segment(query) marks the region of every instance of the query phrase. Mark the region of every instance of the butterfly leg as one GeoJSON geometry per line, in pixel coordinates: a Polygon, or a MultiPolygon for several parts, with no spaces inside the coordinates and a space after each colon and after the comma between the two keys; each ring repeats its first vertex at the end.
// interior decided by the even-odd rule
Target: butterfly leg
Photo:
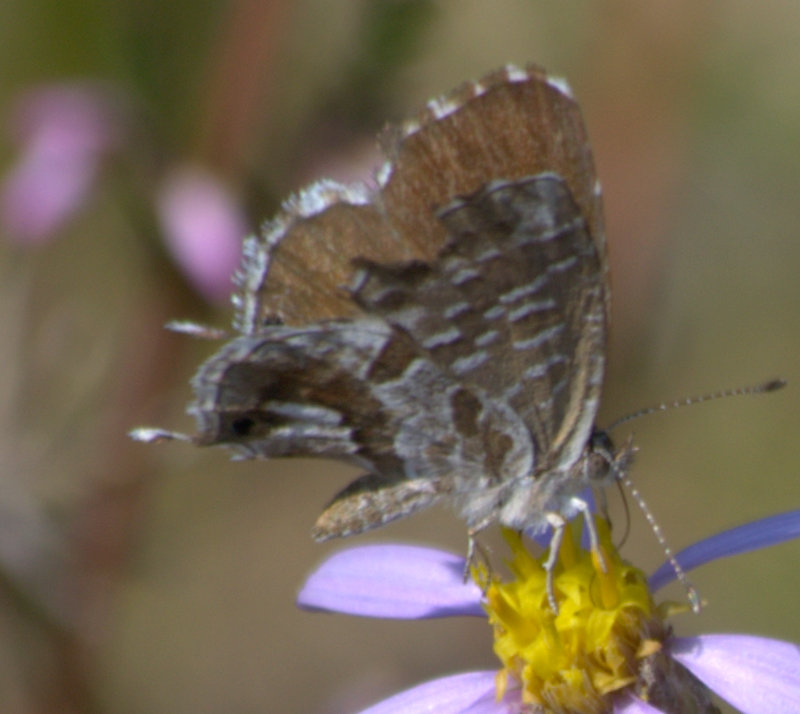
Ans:
{"type": "Polygon", "coordinates": [[[603,573],[608,573],[608,567],[604,556],[599,544],[599,538],[590,506],[586,501],[575,496],[571,501],[571,505],[582,514],[585,523],[590,545],[591,552],[593,553],[597,560],[603,573]]]}
{"type": "Polygon", "coordinates": [[[466,584],[471,575],[471,568],[475,565],[478,558],[484,563],[489,573],[491,573],[491,567],[488,550],[477,539],[477,535],[482,528],[468,530],[468,545],[463,574],[463,579],[466,584]]]}
{"type": "Polygon", "coordinates": [[[555,598],[554,585],[554,570],[557,563],[559,554],[561,547],[567,522],[561,514],[555,512],[551,512],[546,514],[547,521],[553,529],[553,534],[550,543],[548,557],[544,564],[546,576],[546,590],[549,604],[554,614],[558,614],[558,606],[555,598]]]}
{"type": "Polygon", "coordinates": [[[139,427],[129,432],[129,436],[134,440],[149,443],[157,443],[163,441],[175,440],[189,442],[193,441],[192,437],[181,433],[156,428],[146,427],[139,427]]]}
{"type": "MultiPolygon", "coordinates": [[[[546,588],[549,603],[554,613],[559,613],[555,598],[554,585],[554,570],[557,563],[567,523],[566,519],[561,514],[554,512],[549,512],[546,517],[553,530],[553,535],[550,542],[548,558],[544,564],[546,575],[546,588]]],[[[590,548],[603,572],[607,572],[608,568],[606,561],[599,543],[599,538],[590,506],[586,501],[574,496],[570,505],[577,511],[581,513],[584,519],[589,540],[590,548]]]]}

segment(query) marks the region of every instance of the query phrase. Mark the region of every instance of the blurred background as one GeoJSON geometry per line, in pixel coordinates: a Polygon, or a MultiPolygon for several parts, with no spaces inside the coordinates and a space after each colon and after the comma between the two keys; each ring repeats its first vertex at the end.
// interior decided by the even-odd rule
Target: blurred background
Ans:
{"type": "MultiPolygon", "coordinates": [[[[349,542],[315,545],[307,534],[322,506],[355,472],[328,462],[231,463],[222,450],[199,450],[184,444],[146,445],[129,442],[126,431],[144,424],[190,431],[188,378],[216,344],[165,332],[161,325],[175,317],[228,327],[230,280],[241,234],[256,229],[290,192],[317,177],[362,178],[380,161],[373,138],[387,120],[402,119],[431,97],[507,62],[536,62],[569,80],[583,107],[605,193],[614,300],[612,344],[602,423],[658,401],[784,376],[790,387],[774,395],[717,402],[640,420],[621,428],[618,441],[632,431],[641,450],[632,475],[676,550],[716,531],[799,506],[800,269],[800,4],[786,0],[556,3],[533,0],[267,0],[195,1],[11,0],[0,4],[0,353],[0,703],[8,713],[353,712],[404,687],[447,673],[497,666],[484,621],[388,622],[302,612],[293,603],[304,577],[326,554],[344,546],[375,541],[411,541],[465,551],[464,525],[442,508],[349,542]]],[[[800,544],[793,543],[701,568],[692,577],[710,607],[675,621],[677,633],[742,632],[799,642],[800,544]]],[[[633,536],[622,552],[647,571],[664,559],[647,525],[633,512],[633,536]]]]}

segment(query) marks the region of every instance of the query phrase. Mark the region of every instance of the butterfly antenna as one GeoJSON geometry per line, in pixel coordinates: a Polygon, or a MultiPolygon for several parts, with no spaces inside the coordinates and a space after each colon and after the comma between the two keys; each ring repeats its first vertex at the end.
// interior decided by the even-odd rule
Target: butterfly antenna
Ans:
{"type": "Polygon", "coordinates": [[[718,391],[703,395],[685,398],[642,409],[625,416],[612,423],[606,430],[610,432],[617,427],[634,419],[675,408],[690,406],[722,398],[761,394],[776,391],[786,386],[787,382],[784,378],[776,378],[764,382],[760,384],[718,391]]]}
{"type": "MultiPolygon", "coordinates": [[[[698,613],[701,608],[701,600],[696,589],[691,583],[667,542],[660,526],[640,493],[627,475],[625,468],[618,468],[616,480],[626,488],[643,513],[672,568],[678,580],[684,587],[693,612],[698,613]]],[[[759,394],[776,391],[786,386],[786,379],[775,378],[756,385],[718,391],[704,395],[677,400],[640,410],[615,421],[606,431],[609,431],[633,419],[674,408],[688,406],[727,397],[759,394]]],[[[627,501],[623,498],[626,505],[627,512],[627,501]]]]}
{"type": "Polygon", "coordinates": [[[685,589],[692,610],[696,615],[701,609],[701,599],[696,589],[689,580],[684,570],[674,555],[673,551],[666,541],[661,528],[638,490],[625,473],[619,473],[618,479],[631,495],[644,515],[669,562],[678,580],[685,589]]]}

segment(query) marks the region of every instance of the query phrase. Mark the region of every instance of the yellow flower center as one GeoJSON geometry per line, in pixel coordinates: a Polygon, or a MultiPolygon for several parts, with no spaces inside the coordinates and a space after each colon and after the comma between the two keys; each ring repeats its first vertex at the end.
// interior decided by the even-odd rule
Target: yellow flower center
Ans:
{"type": "Polygon", "coordinates": [[[610,538],[610,529],[605,521],[598,518],[596,524],[600,542],[598,554],[578,548],[575,528],[567,528],[552,581],[559,610],[554,614],[547,593],[547,577],[543,564],[547,554],[537,559],[528,552],[517,533],[504,529],[504,536],[511,547],[513,556],[508,565],[514,577],[510,582],[501,582],[480,566],[473,568],[473,577],[486,593],[486,608],[494,633],[494,650],[504,665],[498,676],[498,699],[503,697],[510,680],[520,685],[522,701],[533,710],[557,714],[564,712],[599,713],[610,711],[609,694],[636,683],[643,659],[660,650],[667,630],[649,592],[644,574],[638,569],[622,561],[610,538]]]}

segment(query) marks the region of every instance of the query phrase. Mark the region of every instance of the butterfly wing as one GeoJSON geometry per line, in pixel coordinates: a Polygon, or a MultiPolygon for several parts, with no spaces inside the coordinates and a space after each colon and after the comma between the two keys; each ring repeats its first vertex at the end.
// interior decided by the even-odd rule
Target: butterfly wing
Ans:
{"type": "Polygon", "coordinates": [[[438,256],[447,238],[446,228],[434,213],[457,197],[473,194],[493,179],[513,181],[543,172],[552,172],[563,177],[586,222],[601,261],[601,271],[607,273],[601,195],[580,110],[567,85],[532,65],[524,69],[509,67],[493,72],[477,82],[468,82],[449,94],[429,102],[415,118],[385,131],[381,139],[388,161],[378,173],[379,192],[357,185],[342,185],[332,181],[320,181],[288,200],[279,214],[266,224],[261,234],[246,239],[237,299],[236,327],[244,334],[259,333],[265,323],[306,324],[321,320],[355,316],[357,309],[345,288],[353,282],[355,257],[388,264],[414,260],[430,262],[438,256]]]}

